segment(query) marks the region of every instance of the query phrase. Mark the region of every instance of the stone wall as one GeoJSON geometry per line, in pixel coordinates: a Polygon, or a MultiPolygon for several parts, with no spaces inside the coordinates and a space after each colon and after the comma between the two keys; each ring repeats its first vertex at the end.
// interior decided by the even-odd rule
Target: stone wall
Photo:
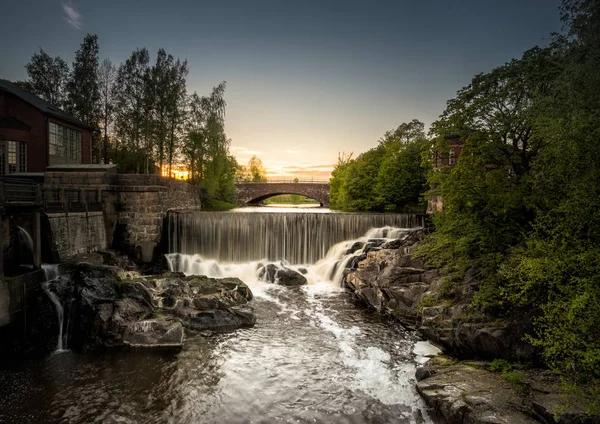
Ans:
{"type": "Polygon", "coordinates": [[[169,210],[184,210],[199,209],[201,205],[198,189],[185,182],[153,175],[122,174],[115,176],[114,181],[115,207],[117,215],[116,225],[117,231],[115,242],[119,243],[122,249],[135,249],[135,255],[140,259],[147,262],[151,260],[155,249],[161,238],[163,230],[163,222],[169,210]]]}
{"type": "Polygon", "coordinates": [[[90,215],[62,219],[56,216],[52,225],[61,259],[78,253],[113,247],[124,251],[144,261],[150,261],[162,236],[164,219],[169,210],[187,210],[200,208],[200,198],[198,189],[183,181],[153,175],[133,174],[117,174],[115,166],[98,165],[88,169],[56,170],[46,172],[44,187],[53,189],[64,188],[98,189],[101,193],[103,208],[102,216],[104,229],[104,239],[100,234],[102,228],[99,217],[95,216],[90,220],[90,215]],[[75,228],[79,232],[70,234],[68,228],[75,228]]]}

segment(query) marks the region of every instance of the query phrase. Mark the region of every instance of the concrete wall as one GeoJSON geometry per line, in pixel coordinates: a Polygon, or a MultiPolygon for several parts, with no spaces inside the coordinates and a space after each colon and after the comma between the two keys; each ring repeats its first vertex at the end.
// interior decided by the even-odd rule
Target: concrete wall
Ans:
{"type": "Polygon", "coordinates": [[[106,221],[103,212],[83,212],[81,213],[60,213],[47,215],[49,220],[55,245],[61,261],[76,254],[108,249],[109,247],[107,234],[106,221]]]}
{"type": "Polygon", "coordinates": [[[4,279],[0,281],[0,328],[12,322],[22,313],[29,303],[33,302],[32,297],[37,291],[41,282],[44,281],[44,275],[42,270],[38,270],[17,277],[4,279]]]}

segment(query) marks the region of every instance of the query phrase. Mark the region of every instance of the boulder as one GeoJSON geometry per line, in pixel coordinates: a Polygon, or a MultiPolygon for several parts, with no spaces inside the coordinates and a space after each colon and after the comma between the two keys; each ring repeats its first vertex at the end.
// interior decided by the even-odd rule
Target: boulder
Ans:
{"type": "Polygon", "coordinates": [[[352,254],[357,251],[363,248],[364,244],[363,242],[357,241],[358,242],[354,242],[352,246],[347,249],[344,253],[344,255],[347,255],[352,254]]]}
{"type": "Polygon", "coordinates": [[[184,340],[184,331],[181,322],[170,319],[151,319],[134,322],[126,327],[123,337],[123,344],[133,348],[173,348],[178,349],[182,348],[184,340]]]}
{"type": "Polygon", "coordinates": [[[559,377],[546,370],[537,369],[521,370],[519,385],[512,385],[502,374],[489,371],[489,363],[481,361],[464,361],[460,362],[445,356],[437,356],[416,370],[417,383],[416,387],[418,392],[432,410],[434,417],[450,424],[475,423],[503,424],[522,423],[554,423],[567,424],[584,423],[595,424],[600,422],[600,418],[586,415],[585,406],[594,400],[565,394],[562,388],[562,383],[559,377]]]}
{"type": "MultiPolygon", "coordinates": [[[[307,284],[307,280],[301,271],[297,271],[287,267],[282,264],[278,265],[270,263],[259,269],[258,274],[259,279],[263,281],[276,284],[290,287],[293,286],[298,286],[307,284]]],[[[307,273],[306,269],[303,270],[307,273]]]]}
{"type": "Polygon", "coordinates": [[[185,276],[174,273],[169,273],[164,276],[144,278],[143,284],[152,294],[155,303],[163,313],[172,315],[181,320],[184,326],[200,331],[205,330],[221,331],[253,326],[255,322],[253,309],[246,305],[253,297],[251,292],[247,285],[237,278],[227,278],[219,279],[202,276],[185,276]]]}
{"type": "Polygon", "coordinates": [[[273,264],[274,263],[269,263],[269,264],[262,266],[258,271],[258,276],[261,281],[263,281],[273,283],[275,282],[275,275],[278,269],[277,265],[273,264]]]}
{"type": "Polygon", "coordinates": [[[430,360],[418,373],[421,378],[416,385],[417,390],[428,406],[433,409],[433,415],[450,424],[475,423],[503,424],[520,423],[526,424],[539,422],[531,417],[524,409],[522,397],[514,390],[502,376],[468,364],[462,364],[445,357],[437,357],[430,360]]]}
{"type": "Polygon", "coordinates": [[[287,268],[277,270],[275,277],[275,283],[279,285],[290,287],[295,286],[299,286],[307,284],[307,280],[305,276],[298,272],[294,270],[287,268]]]}
{"type": "Polygon", "coordinates": [[[77,350],[92,350],[104,347],[130,346],[135,347],[181,347],[184,339],[184,327],[200,330],[229,330],[255,325],[254,311],[246,304],[254,297],[247,285],[237,278],[214,279],[203,276],[186,276],[181,273],[170,272],[160,276],[149,276],[123,280],[123,271],[116,267],[85,264],[73,264],[63,269],[64,274],[48,284],[48,289],[56,293],[64,307],[65,327],[68,338],[68,347],[77,350]]]}

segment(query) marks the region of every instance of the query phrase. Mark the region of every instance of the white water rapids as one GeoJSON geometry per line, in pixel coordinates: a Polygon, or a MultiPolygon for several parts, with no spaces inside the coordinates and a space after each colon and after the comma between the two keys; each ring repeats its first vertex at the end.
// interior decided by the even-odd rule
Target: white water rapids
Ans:
{"type": "MultiPolygon", "coordinates": [[[[225,213],[176,214],[170,221],[171,254],[167,256],[173,270],[216,277],[238,277],[249,285],[254,295],[250,305],[255,311],[256,323],[254,327],[206,337],[188,330],[182,352],[135,351],[67,352],[38,361],[13,362],[5,371],[0,368],[0,422],[21,423],[69,423],[80,424],[93,422],[170,424],[225,423],[402,423],[432,423],[425,406],[414,388],[416,366],[435,352],[414,333],[360,304],[340,284],[345,265],[375,240],[402,238],[408,231],[400,228],[417,226],[419,220],[409,216],[318,213],[250,213],[242,211],[225,213]],[[304,273],[309,283],[300,287],[287,287],[265,282],[258,270],[269,263],[304,273]]],[[[53,268],[47,267],[48,279],[53,268]]]]}
{"type": "MultiPolygon", "coordinates": [[[[339,313],[349,314],[347,307],[341,307],[339,301],[347,296],[341,284],[345,267],[352,258],[363,253],[370,240],[389,241],[406,237],[411,229],[386,226],[367,230],[363,237],[337,243],[330,247],[324,257],[313,264],[292,264],[284,259],[274,262],[277,266],[295,270],[306,275],[308,284],[300,288],[301,296],[295,290],[272,284],[260,277],[260,268],[271,261],[266,259],[237,263],[220,262],[215,259],[207,259],[200,255],[173,253],[166,255],[171,271],[183,272],[187,275],[206,275],[210,277],[236,277],[249,285],[255,297],[255,308],[261,308],[265,305],[274,305],[278,310],[277,319],[296,323],[307,322],[311,326],[332,336],[337,354],[329,359],[338,363],[338,374],[327,378],[339,379],[350,390],[365,394],[400,414],[395,420],[379,422],[430,422],[422,402],[414,388],[414,375],[417,363],[425,363],[428,356],[435,354],[435,349],[429,343],[410,338],[406,340],[407,332],[396,334],[397,340],[372,340],[373,333],[382,329],[372,329],[362,321],[359,325],[348,325],[347,318],[339,313]]],[[[263,353],[265,358],[272,362],[274,355],[290,355],[289,346],[263,353]]],[[[389,413],[384,405],[382,413],[374,415],[380,419],[389,413]]],[[[391,329],[387,329],[385,338],[390,337],[391,329]]],[[[306,255],[294,253],[296,259],[306,255]]],[[[301,367],[303,352],[297,363],[301,367]]],[[[299,345],[299,353],[303,350],[299,345]]]]}

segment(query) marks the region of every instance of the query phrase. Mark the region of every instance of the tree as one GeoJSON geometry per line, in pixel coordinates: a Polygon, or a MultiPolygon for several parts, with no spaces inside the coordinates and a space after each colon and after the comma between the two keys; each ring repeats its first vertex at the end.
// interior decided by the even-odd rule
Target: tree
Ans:
{"type": "Polygon", "coordinates": [[[429,165],[422,162],[422,156],[429,147],[429,141],[425,138],[424,124],[415,119],[410,122],[401,124],[396,130],[387,132],[380,142],[385,148],[384,158],[379,168],[375,189],[379,203],[382,209],[391,212],[399,212],[413,206],[422,207],[423,201],[422,197],[427,188],[427,176],[429,165]]]}
{"type": "Polygon", "coordinates": [[[186,129],[186,142],[181,151],[190,170],[192,183],[201,187],[205,196],[227,201],[233,201],[235,175],[239,167],[236,161],[229,153],[230,140],[226,136],[224,129],[225,108],[226,104],[224,97],[225,84],[224,82],[213,88],[211,95],[201,97],[194,93],[190,96],[186,129]]]}
{"type": "Polygon", "coordinates": [[[351,155],[340,157],[330,179],[330,199],[332,209],[351,210],[400,212],[410,210],[424,210],[422,196],[426,190],[427,180],[427,166],[422,166],[421,157],[429,145],[424,133],[424,124],[414,118],[411,122],[403,123],[396,129],[385,133],[377,146],[351,160],[351,155]]]}
{"type": "Polygon", "coordinates": [[[172,75],[171,82],[169,86],[169,101],[167,110],[169,133],[166,147],[166,151],[169,173],[170,174],[174,159],[177,152],[178,141],[181,137],[185,120],[186,106],[187,98],[186,79],[188,72],[187,61],[180,62],[178,59],[171,70],[172,75]]]}
{"type": "Polygon", "coordinates": [[[28,83],[33,92],[56,107],[62,108],[64,104],[66,85],[69,70],[66,62],[59,57],[52,58],[40,48],[40,52],[33,55],[31,60],[25,67],[29,77],[28,83]]]}
{"type": "Polygon", "coordinates": [[[249,160],[246,170],[249,181],[256,182],[267,182],[266,172],[262,160],[255,155],[249,160]]]}
{"type": "Polygon", "coordinates": [[[532,327],[527,339],[538,348],[549,366],[562,373],[565,379],[597,394],[600,388],[600,212],[597,206],[600,202],[600,32],[600,3],[592,0],[565,0],[562,7],[567,33],[555,37],[547,49],[534,48],[503,66],[475,77],[469,86],[459,91],[433,129],[439,147],[444,148],[444,135],[457,134],[465,141],[456,167],[431,173],[431,184],[439,184],[445,208],[433,217],[436,231],[431,234],[421,252],[431,263],[447,267],[451,272],[446,285],[463,284],[468,269],[475,294],[473,306],[494,317],[508,316],[532,327]]]}
{"type": "Polygon", "coordinates": [[[109,59],[104,59],[98,70],[98,77],[100,100],[100,121],[104,132],[103,141],[103,154],[102,154],[105,164],[109,164],[109,139],[108,135],[110,126],[112,126],[115,109],[115,103],[114,105],[115,96],[114,89],[116,81],[116,69],[109,59]]]}
{"type": "Polygon", "coordinates": [[[152,108],[152,91],[150,87],[150,75],[149,54],[146,48],[135,50],[126,61],[118,67],[115,89],[115,132],[124,148],[118,155],[131,155],[126,164],[122,161],[123,157],[117,157],[118,161],[121,165],[121,171],[138,173],[148,168],[148,164],[152,157],[152,150],[149,146],[151,112],[152,108]]]}

